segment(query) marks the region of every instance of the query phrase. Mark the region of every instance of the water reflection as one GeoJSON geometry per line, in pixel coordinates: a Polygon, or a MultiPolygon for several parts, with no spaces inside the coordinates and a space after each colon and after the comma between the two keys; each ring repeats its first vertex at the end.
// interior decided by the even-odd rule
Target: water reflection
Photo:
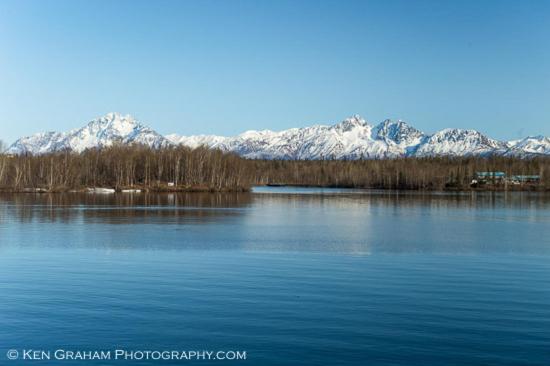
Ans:
{"type": "Polygon", "coordinates": [[[5,205],[32,206],[119,206],[184,206],[207,207],[233,207],[237,205],[242,205],[250,203],[251,199],[250,194],[242,193],[150,193],[124,194],[97,194],[75,193],[45,194],[5,194],[0,194],[0,202],[5,205]]]}
{"type": "Polygon", "coordinates": [[[337,188],[315,188],[293,187],[257,187],[252,190],[258,195],[298,200],[316,200],[337,199],[343,201],[352,201],[359,202],[366,201],[388,205],[415,205],[433,205],[437,207],[500,207],[523,208],[550,208],[550,193],[536,192],[437,192],[374,190],[347,189],[337,188]]]}
{"type": "Polygon", "coordinates": [[[550,254],[550,195],[523,192],[505,193],[444,193],[428,194],[408,192],[326,190],[295,191],[277,189],[264,189],[259,193],[210,194],[205,193],[171,194],[20,194],[0,195],[0,247],[77,247],[94,248],[230,250],[253,251],[342,253],[356,255],[390,253],[415,254],[507,254],[512,253],[535,254],[550,254]]]}
{"type": "Polygon", "coordinates": [[[8,194],[0,195],[0,220],[15,219],[21,222],[30,222],[36,220],[40,222],[57,222],[68,223],[76,221],[85,223],[98,222],[115,224],[126,223],[144,223],[150,220],[157,224],[177,222],[179,218],[196,218],[197,222],[218,216],[235,215],[238,209],[248,205],[252,202],[250,194],[234,193],[221,194],[215,193],[118,194],[88,194],[69,193],[65,194],[8,194]]]}
{"type": "MultiPolygon", "coordinates": [[[[99,195],[0,195],[0,343],[18,350],[33,347],[44,349],[245,349],[252,365],[410,365],[543,365],[549,358],[550,330],[550,216],[547,196],[524,194],[483,194],[469,195],[331,191],[296,194],[288,191],[259,194],[99,195]]],[[[40,365],[59,365],[59,360],[40,361],[40,365]]],[[[140,365],[159,365],[156,361],[139,361],[140,365]]],[[[63,365],[82,365],[82,361],[67,361],[63,365]]],[[[121,365],[135,365],[135,360],[119,361],[121,365]]]]}

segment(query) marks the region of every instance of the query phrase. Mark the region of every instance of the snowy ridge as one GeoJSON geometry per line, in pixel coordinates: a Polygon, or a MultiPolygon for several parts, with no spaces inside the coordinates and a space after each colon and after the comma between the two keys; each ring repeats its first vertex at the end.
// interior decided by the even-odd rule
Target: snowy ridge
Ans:
{"type": "Polygon", "coordinates": [[[489,155],[493,154],[515,156],[550,155],[550,138],[542,136],[528,137],[520,140],[505,142],[492,139],[475,130],[445,129],[430,135],[423,133],[401,120],[396,121],[386,120],[377,125],[371,125],[361,117],[356,115],[334,125],[317,125],[301,128],[294,128],[277,132],[268,130],[258,131],[248,131],[233,137],[211,135],[181,136],[174,134],[164,136],[137,121],[132,116],[110,113],[88,123],[84,127],[63,133],[55,132],[40,133],[19,139],[8,148],[7,153],[18,154],[26,153],[39,154],[55,151],[69,150],[81,152],[87,149],[110,146],[116,143],[129,144],[141,144],[156,148],[173,145],[183,145],[193,148],[204,146],[234,152],[246,158],[269,159],[363,159],[405,157],[489,155]]]}
{"type": "Polygon", "coordinates": [[[529,137],[519,140],[509,142],[510,150],[506,153],[509,155],[513,155],[534,154],[550,155],[550,138],[542,136],[537,136],[533,137],[529,137]]]}
{"type": "Polygon", "coordinates": [[[7,152],[15,154],[28,153],[39,154],[56,151],[69,150],[80,152],[92,148],[99,148],[113,145],[115,143],[131,144],[132,143],[144,144],[153,147],[160,147],[169,145],[170,143],[167,139],[150,128],[139,123],[132,117],[128,115],[124,116],[117,113],[108,113],[107,115],[91,121],[83,127],[64,133],[51,132],[41,133],[19,139],[8,148],[7,152]]]}
{"type": "Polygon", "coordinates": [[[450,129],[444,129],[427,138],[418,148],[415,153],[416,156],[434,156],[443,155],[456,156],[481,155],[495,153],[503,153],[508,149],[508,145],[504,142],[500,142],[489,138],[482,134],[474,130],[450,129]]]}

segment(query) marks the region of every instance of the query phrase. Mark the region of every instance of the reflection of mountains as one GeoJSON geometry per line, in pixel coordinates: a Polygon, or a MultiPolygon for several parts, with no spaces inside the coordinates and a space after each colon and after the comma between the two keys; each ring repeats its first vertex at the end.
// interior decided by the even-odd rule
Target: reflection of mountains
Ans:
{"type": "Polygon", "coordinates": [[[22,222],[60,222],[69,223],[80,220],[84,223],[91,223],[98,222],[108,224],[177,223],[181,221],[191,220],[196,223],[208,222],[210,218],[237,215],[239,209],[245,207],[251,203],[251,195],[244,193],[186,193],[144,194],[67,194],[8,194],[0,195],[0,204],[4,207],[3,211],[11,217],[15,217],[22,222]]]}

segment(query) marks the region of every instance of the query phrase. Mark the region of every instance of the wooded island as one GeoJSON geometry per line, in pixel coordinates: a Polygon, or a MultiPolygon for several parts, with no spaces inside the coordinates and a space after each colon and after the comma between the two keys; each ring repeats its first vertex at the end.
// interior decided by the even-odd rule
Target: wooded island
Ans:
{"type": "Polygon", "coordinates": [[[120,145],[99,149],[93,149],[78,153],[67,151],[36,155],[16,155],[0,154],[0,190],[12,192],[50,192],[83,191],[92,188],[101,187],[115,190],[168,191],[246,191],[255,185],[288,185],[377,189],[427,190],[550,190],[550,157],[521,158],[493,156],[485,157],[454,157],[408,158],[365,160],[258,160],[245,159],[233,154],[203,147],[192,149],[183,146],[155,149],[138,145],[120,145]]]}

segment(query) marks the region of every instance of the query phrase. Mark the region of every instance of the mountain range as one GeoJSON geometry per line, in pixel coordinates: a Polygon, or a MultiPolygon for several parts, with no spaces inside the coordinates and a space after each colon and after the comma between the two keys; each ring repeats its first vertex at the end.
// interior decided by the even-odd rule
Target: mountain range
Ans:
{"type": "Polygon", "coordinates": [[[203,146],[236,153],[246,158],[271,159],[364,159],[405,157],[496,155],[529,157],[539,155],[550,155],[550,138],[542,136],[527,137],[519,140],[509,141],[499,141],[488,137],[477,131],[453,128],[444,129],[433,134],[427,134],[400,120],[396,121],[386,120],[376,125],[369,124],[361,117],[356,115],[334,125],[318,125],[275,132],[270,130],[248,131],[233,137],[210,135],[182,136],[175,134],[163,136],[130,116],[116,113],[110,113],[102,117],[92,120],[83,127],[66,132],[45,132],[21,138],[8,147],[7,154],[42,154],[50,152],[68,150],[79,152],[92,148],[107,147],[115,143],[132,144],[143,144],[156,148],[174,145],[184,145],[192,148],[203,146]]]}

